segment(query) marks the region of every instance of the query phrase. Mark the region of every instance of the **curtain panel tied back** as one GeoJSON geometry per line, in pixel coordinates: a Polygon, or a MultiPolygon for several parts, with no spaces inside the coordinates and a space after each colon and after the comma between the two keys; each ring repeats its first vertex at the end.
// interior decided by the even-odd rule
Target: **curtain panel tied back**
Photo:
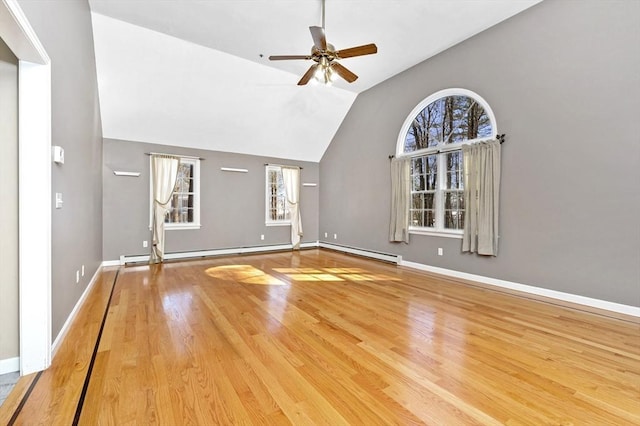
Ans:
{"type": "Polygon", "coordinates": [[[282,167],[282,175],[290,217],[291,227],[291,242],[294,250],[299,250],[301,238],[303,234],[300,207],[300,168],[296,167],[282,167]]]}
{"type": "Polygon", "coordinates": [[[498,252],[499,195],[500,179],[501,146],[499,140],[493,140],[463,146],[464,192],[464,204],[466,209],[462,247],[463,252],[477,253],[483,255],[497,256],[498,252]]]}
{"type": "Polygon", "coordinates": [[[395,158],[391,160],[391,216],[389,234],[389,241],[394,242],[402,242],[409,243],[409,209],[410,187],[410,175],[409,158],[395,158]]]}
{"type": "Polygon", "coordinates": [[[153,202],[152,227],[152,247],[150,259],[150,263],[156,263],[163,262],[164,256],[165,232],[165,217],[170,208],[170,204],[174,188],[176,184],[180,159],[174,156],[158,154],[151,154],[151,175],[153,202]]]}

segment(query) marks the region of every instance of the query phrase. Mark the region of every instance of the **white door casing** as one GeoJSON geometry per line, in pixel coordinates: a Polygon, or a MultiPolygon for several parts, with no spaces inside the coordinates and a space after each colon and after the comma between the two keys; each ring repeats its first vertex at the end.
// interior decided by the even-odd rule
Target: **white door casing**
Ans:
{"type": "Polygon", "coordinates": [[[18,111],[19,171],[19,293],[20,349],[20,373],[24,375],[45,369],[51,364],[51,73],[50,60],[16,0],[0,0],[0,36],[19,60],[18,111]]]}

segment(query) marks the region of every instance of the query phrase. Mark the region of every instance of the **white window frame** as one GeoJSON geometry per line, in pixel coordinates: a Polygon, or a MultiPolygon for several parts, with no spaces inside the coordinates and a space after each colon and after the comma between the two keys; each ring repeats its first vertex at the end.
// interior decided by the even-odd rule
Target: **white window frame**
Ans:
{"type": "MultiPolygon", "coordinates": [[[[185,223],[165,223],[165,230],[192,230],[201,228],[200,213],[200,158],[198,157],[170,154],[180,158],[180,162],[184,164],[186,163],[194,165],[193,173],[194,187],[193,218],[193,222],[185,223]]],[[[150,174],[149,193],[150,206],[149,211],[149,229],[152,229],[153,201],[151,172],[150,174]]],[[[151,156],[150,159],[150,166],[149,170],[151,171],[151,156]]]]}
{"type": "MultiPolygon", "coordinates": [[[[270,189],[269,172],[273,170],[277,171],[282,174],[282,166],[278,165],[272,165],[270,164],[265,166],[265,226],[290,226],[291,222],[290,218],[288,219],[276,220],[271,219],[270,210],[270,189]]],[[[289,206],[285,196],[285,209],[288,211],[289,206]]]]}
{"type": "Polygon", "coordinates": [[[461,150],[463,146],[497,138],[497,124],[494,113],[487,102],[479,95],[471,90],[460,88],[447,88],[432,94],[419,103],[410,113],[403,124],[399,133],[396,148],[396,158],[411,158],[432,155],[437,155],[437,188],[434,201],[435,207],[436,222],[434,227],[423,227],[409,226],[409,233],[413,234],[457,238],[462,238],[463,229],[444,229],[444,197],[446,181],[446,153],[461,150]],[[450,96],[465,96],[474,99],[484,110],[492,124],[492,134],[488,137],[475,139],[462,142],[446,144],[440,143],[436,146],[409,152],[404,151],[406,136],[415,117],[430,104],[438,100],[450,96]]]}

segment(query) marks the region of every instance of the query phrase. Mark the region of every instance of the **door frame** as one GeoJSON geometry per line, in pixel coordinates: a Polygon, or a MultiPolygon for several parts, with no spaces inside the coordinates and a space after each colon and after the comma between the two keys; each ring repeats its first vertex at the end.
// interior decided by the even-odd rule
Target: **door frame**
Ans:
{"type": "Polygon", "coordinates": [[[20,374],[24,375],[45,369],[51,364],[51,199],[51,61],[16,0],[0,0],[0,36],[18,59],[19,82],[18,87],[18,154],[19,180],[18,184],[19,204],[19,248],[19,302],[20,374]]]}

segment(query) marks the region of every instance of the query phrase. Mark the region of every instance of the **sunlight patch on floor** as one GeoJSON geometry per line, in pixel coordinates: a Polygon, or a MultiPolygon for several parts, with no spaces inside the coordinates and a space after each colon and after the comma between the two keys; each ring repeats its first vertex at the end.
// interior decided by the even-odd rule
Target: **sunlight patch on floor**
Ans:
{"type": "Polygon", "coordinates": [[[324,268],[320,269],[312,268],[274,268],[274,271],[285,274],[291,279],[297,281],[323,281],[327,282],[346,281],[374,281],[378,280],[395,281],[399,281],[401,279],[380,274],[371,274],[360,268],[324,268]]]}
{"type": "Polygon", "coordinates": [[[208,268],[205,273],[211,277],[228,281],[233,281],[247,284],[268,285],[286,285],[286,283],[261,270],[250,265],[225,265],[208,268]]]}

